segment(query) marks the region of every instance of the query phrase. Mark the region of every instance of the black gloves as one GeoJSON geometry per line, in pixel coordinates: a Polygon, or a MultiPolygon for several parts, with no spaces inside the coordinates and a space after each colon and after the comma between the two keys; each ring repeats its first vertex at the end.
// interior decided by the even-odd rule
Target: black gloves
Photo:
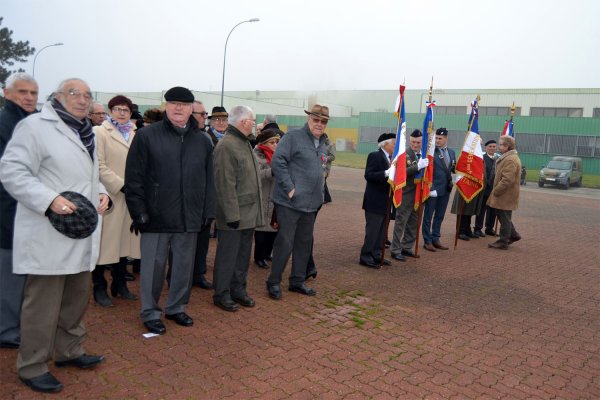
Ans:
{"type": "Polygon", "coordinates": [[[239,226],[240,221],[238,220],[236,221],[235,221],[227,223],[227,226],[233,229],[237,229],[239,226]]]}
{"type": "Polygon", "coordinates": [[[205,218],[203,221],[201,228],[202,231],[206,229],[209,229],[211,225],[214,220],[214,218],[205,218]]]}
{"type": "Polygon", "coordinates": [[[130,227],[130,231],[131,233],[135,233],[135,235],[139,235],[140,231],[144,229],[145,225],[147,225],[149,221],[149,217],[148,215],[144,213],[137,216],[133,221],[130,227]]]}

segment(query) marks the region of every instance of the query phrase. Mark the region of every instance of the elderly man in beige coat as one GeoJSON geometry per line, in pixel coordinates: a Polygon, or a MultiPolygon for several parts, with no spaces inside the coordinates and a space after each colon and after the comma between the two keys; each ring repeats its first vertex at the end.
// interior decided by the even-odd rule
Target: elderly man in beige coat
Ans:
{"type": "Polygon", "coordinates": [[[91,124],[86,118],[92,99],[89,87],[83,80],[69,79],[60,84],[52,99],[44,105],[41,112],[27,117],[18,124],[0,162],[0,177],[6,189],[18,202],[15,220],[14,245],[14,273],[27,274],[21,317],[21,345],[17,360],[17,370],[21,381],[34,390],[44,392],[58,392],[64,387],[48,370],[47,361],[54,357],[56,367],[72,366],[79,368],[90,368],[104,361],[104,357],[86,355],[83,347],[86,331],[82,321],[90,293],[90,272],[94,269],[99,252],[101,220],[93,233],[85,238],[73,239],[62,234],[52,226],[46,215],[50,211],[60,215],[73,214],[77,206],[59,193],[67,191],[76,192],[86,197],[101,215],[108,209],[109,198],[99,178],[99,166],[91,124]]]}
{"type": "Polygon", "coordinates": [[[214,169],[217,200],[216,222],[219,233],[214,269],[214,281],[215,293],[213,297],[214,304],[227,311],[236,311],[238,307],[237,303],[245,307],[253,307],[256,302],[247,294],[246,285],[254,228],[263,225],[262,200],[258,164],[249,141],[255,121],[253,112],[248,106],[237,106],[232,109],[229,115],[230,124],[214,150],[214,169]]]}
{"type": "Polygon", "coordinates": [[[512,222],[512,211],[517,210],[519,203],[521,164],[517,151],[515,149],[515,139],[509,136],[502,136],[499,140],[499,148],[501,155],[496,162],[496,169],[493,189],[486,204],[496,210],[496,214],[500,222],[500,239],[495,242],[488,245],[491,248],[507,250],[511,244],[521,239],[512,222]]]}

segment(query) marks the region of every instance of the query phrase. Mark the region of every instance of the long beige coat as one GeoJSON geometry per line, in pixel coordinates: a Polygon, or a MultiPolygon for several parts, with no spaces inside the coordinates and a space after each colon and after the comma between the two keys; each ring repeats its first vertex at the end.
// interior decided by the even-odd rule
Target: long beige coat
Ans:
{"type": "Polygon", "coordinates": [[[267,159],[264,153],[257,147],[254,148],[254,153],[258,163],[258,172],[261,183],[263,220],[264,225],[256,228],[257,231],[272,232],[276,232],[277,230],[271,227],[270,223],[272,219],[274,208],[274,204],[272,201],[272,191],[274,180],[270,164],[267,163],[267,159]]]}
{"type": "Polygon", "coordinates": [[[130,232],[131,220],[127,207],[124,193],[120,191],[124,184],[125,168],[128,151],[135,135],[133,130],[130,135],[127,143],[121,133],[108,121],[104,121],[102,125],[94,127],[100,172],[100,180],[108,191],[113,203],[113,209],[104,216],[98,265],[105,265],[119,262],[120,257],[140,258],[140,238],[130,232]]]}
{"type": "Polygon", "coordinates": [[[502,210],[517,210],[519,202],[520,188],[521,163],[516,150],[510,150],[502,155],[496,162],[496,169],[493,189],[486,204],[491,207],[502,210]]]}

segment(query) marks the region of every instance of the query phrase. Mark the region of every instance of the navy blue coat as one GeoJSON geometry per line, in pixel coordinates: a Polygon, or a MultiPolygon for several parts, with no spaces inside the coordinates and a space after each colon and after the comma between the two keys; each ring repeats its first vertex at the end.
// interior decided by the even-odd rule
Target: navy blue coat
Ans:
{"type": "Polygon", "coordinates": [[[362,208],[367,212],[385,215],[390,193],[390,186],[388,182],[388,178],[385,176],[385,172],[390,166],[386,153],[382,150],[378,150],[369,154],[367,159],[364,176],[367,182],[364,194],[362,208]]]}
{"type": "Polygon", "coordinates": [[[450,168],[446,167],[445,161],[443,157],[443,154],[437,146],[434,153],[434,167],[433,182],[431,190],[436,190],[438,197],[449,194],[452,188],[452,178],[451,174],[454,170],[456,163],[456,159],[455,152],[449,148],[447,149],[450,157],[450,168]]]}

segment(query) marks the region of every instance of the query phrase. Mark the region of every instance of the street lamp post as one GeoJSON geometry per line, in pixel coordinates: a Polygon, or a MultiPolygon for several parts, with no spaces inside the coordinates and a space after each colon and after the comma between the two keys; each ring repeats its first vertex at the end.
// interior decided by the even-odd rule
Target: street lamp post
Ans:
{"type": "Polygon", "coordinates": [[[224,52],[223,71],[222,79],[221,100],[221,107],[223,107],[224,93],[225,68],[226,64],[226,54],[228,41],[231,34],[235,29],[238,26],[244,23],[251,22],[257,22],[261,20],[258,18],[254,18],[240,22],[233,27],[229,33],[226,40],[224,52]]]}
{"type": "Polygon", "coordinates": [[[34,78],[35,76],[35,70],[36,60],[39,54],[45,49],[49,47],[57,46],[61,46],[64,44],[62,43],[56,43],[54,44],[48,45],[40,49],[36,54],[34,58],[33,67],[33,72],[32,74],[34,78]]]}

